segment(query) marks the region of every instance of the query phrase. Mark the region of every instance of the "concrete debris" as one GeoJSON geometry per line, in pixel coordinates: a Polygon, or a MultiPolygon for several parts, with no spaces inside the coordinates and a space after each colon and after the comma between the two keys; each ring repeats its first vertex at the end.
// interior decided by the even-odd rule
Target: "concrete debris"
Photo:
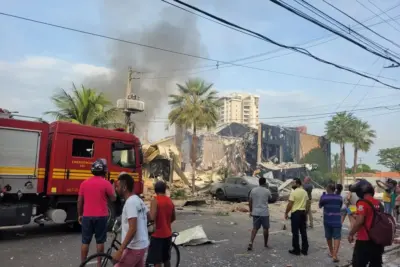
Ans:
{"type": "Polygon", "coordinates": [[[193,246],[213,243],[213,241],[208,239],[206,234],[203,229],[202,225],[199,225],[180,232],[175,241],[175,244],[179,246],[179,245],[188,246],[193,246]]]}

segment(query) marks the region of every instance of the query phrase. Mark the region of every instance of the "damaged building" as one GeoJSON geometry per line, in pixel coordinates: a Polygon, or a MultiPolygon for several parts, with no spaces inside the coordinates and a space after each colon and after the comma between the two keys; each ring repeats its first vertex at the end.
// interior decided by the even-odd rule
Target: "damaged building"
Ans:
{"type": "MultiPolygon", "coordinates": [[[[228,168],[232,174],[244,173],[248,170],[249,166],[246,160],[246,144],[243,138],[231,136],[227,137],[221,136],[214,132],[206,132],[202,133],[199,133],[197,137],[197,157],[196,168],[197,170],[206,171],[214,169],[228,168]]],[[[192,132],[187,131],[183,140],[181,147],[182,161],[186,171],[191,171],[191,161],[190,154],[192,143],[192,132]]]]}
{"type": "Polygon", "coordinates": [[[308,135],[306,126],[298,127],[283,127],[270,125],[261,123],[259,128],[255,129],[239,123],[230,123],[218,129],[218,135],[229,137],[237,137],[246,139],[246,161],[250,164],[251,169],[255,169],[258,163],[273,163],[268,165],[268,169],[274,172],[274,177],[284,179],[285,177],[296,177],[304,175],[303,173],[304,167],[295,163],[300,163],[305,156],[313,150],[320,149],[323,153],[327,166],[331,167],[331,148],[330,143],[324,136],[308,135]],[[260,151],[257,150],[260,146],[260,151]]]}
{"type": "MultiPolygon", "coordinates": [[[[282,127],[263,124],[257,129],[238,123],[231,123],[219,127],[213,131],[201,132],[197,134],[196,186],[203,187],[212,181],[217,180],[227,175],[239,175],[243,174],[252,175],[255,170],[260,167],[271,171],[274,177],[283,180],[289,178],[306,176],[307,171],[304,163],[316,163],[303,161],[305,157],[313,151],[319,150],[327,165],[330,166],[330,143],[326,138],[308,134],[306,127],[292,128],[282,127]]],[[[163,179],[170,182],[181,180],[185,186],[190,186],[189,178],[192,171],[191,158],[192,136],[191,130],[187,130],[177,136],[168,137],[154,143],[143,146],[146,177],[151,178],[163,179]]]]}

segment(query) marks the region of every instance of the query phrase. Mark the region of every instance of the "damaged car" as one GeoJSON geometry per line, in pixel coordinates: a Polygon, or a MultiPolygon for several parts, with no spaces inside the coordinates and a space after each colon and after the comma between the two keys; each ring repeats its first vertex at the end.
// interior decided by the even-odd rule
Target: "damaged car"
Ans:
{"type": "MultiPolygon", "coordinates": [[[[259,179],[255,177],[249,176],[242,176],[240,177],[230,177],[226,178],[224,182],[213,184],[210,189],[210,193],[218,199],[221,200],[231,200],[248,201],[250,192],[255,187],[259,186],[259,179]]],[[[267,180],[267,187],[270,191],[272,196],[269,202],[273,203],[277,201],[279,197],[278,186],[274,184],[267,180]]]]}

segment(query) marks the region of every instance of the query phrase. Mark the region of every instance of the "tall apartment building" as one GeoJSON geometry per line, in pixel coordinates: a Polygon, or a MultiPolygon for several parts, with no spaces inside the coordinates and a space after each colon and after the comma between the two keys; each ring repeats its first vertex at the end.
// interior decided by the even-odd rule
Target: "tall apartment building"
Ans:
{"type": "Polygon", "coordinates": [[[245,124],[251,127],[257,127],[259,120],[259,96],[255,95],[239,93],[233,93],[229,95],[222,97],[223,103],[219,111],[220,118],[219,120],[219,124],[231,123],[233,122],[245,124]]]}

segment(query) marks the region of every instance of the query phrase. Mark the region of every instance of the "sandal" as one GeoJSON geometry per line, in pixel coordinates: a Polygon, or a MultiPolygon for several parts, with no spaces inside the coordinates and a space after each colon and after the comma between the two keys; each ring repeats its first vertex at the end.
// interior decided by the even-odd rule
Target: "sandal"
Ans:
{"type": "Polygon", "coordinates": [[[333,258],[333,262],[336,263],[340,262],[341,261],[337,258],[333,258]]]}
{"type": "Polygon", "coordinates": [[[247,251],[252,251],[253,245],[252,243],[249,243],[247,249],[247,251]]]}

